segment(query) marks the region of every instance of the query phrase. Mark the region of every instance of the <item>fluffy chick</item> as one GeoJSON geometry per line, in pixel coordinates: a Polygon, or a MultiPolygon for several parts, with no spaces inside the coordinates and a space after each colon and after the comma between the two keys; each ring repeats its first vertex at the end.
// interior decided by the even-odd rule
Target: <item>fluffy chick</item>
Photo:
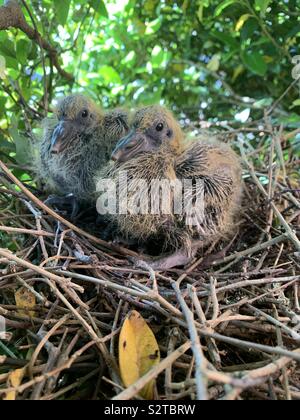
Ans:
{"type": "MultiPolygon", "coordinates": [[[[154,269],[162,270],[189,263],[200,246],[206,246],[219,239],[229,237],[234,231],[239,213],[242,191],[242,181],[240,161],[235,152],[228,146],[213,138],[201,137],[188,142],[173,115],[165,108],[158,106],[151,106],[139,110],[134,116],[129,134],[119,142],[112,155],[114,164],[108,166],[100,177],[110,178],[119,184],[118,208],[129,208],[127,214],[110,215],[110,220],[116,224],[120,234],[127,238],[134,238],[141,242],[154,240],[163,244],[165,249],[172,250],[172,254],[151,264],[154,269]],[[184,211],[180,214],[175,213],[173,203],[182,201],[182,188],[173,191],[169,196],[169,213],[162,209],[156,214],[132,214],[130,208],[136,204],[136,192],[140,186],[141,179],[146,181],[149,193],[152,180],[180,181],[185,187],[185,199],[195,207],[192,213],[184,211]],[[127,198],[119,192],[128,191],[127,198]],[[195,190],[198,181],[199,188],[195,190]],[[125,176],[119,177],[122,172],[125,176]]],[[[144,204],[160,203],[162,199],[162,192],[158,189],[153,195],[141,198],[144,204]]]]}
{"type": "Polygon", "coordinates": [[[59,195],[72,195],[80,202],[93,202],[95,188],[94,179],[95,173],[109,161],[111,153],[118,140],[128,132],[128,116],[125,110],[118,109],[105,113],[90,99],[82,95],[70,95],[60,100],[55,110],[53,118],[44,119],[44,132],[42,140],[39,146],[39,155],[37,165],[37,174],[45,184],[48,191],[59,195]]]}

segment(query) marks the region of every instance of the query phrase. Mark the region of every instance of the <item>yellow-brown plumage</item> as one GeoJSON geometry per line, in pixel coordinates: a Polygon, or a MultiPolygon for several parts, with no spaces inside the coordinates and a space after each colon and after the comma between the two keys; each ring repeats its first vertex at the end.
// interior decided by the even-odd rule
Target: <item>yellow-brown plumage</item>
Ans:
{"type": "MultiPolygon", "coordinates": [[[[117,158],[118,162],[110,165],[101,176],[109,177],[118,182],[120,172],[127,172],[128,186],[120,185],[119,191],[123,191],[126,186],[129,190],[128,201],[137,189],[139,179],[145,179],[150,186],[152,180],[191,180],[186,192],[188,198],[193,201],[197,199],[193,184],[199,181],[203,187],[203,192],[200,188],[202,203],[204,210],[204,218],[195,219],[192,225],[187,224],[187,213],[177,214],[172,210],[178,191],[174,190],[169,197],[171,210],[169,214],[141,214],[111,215],[109,219],[116,224],[120,233],[127,238],[134,238],[141,242],[152,240],[159,240],[166,250],[174,251],[182,248],[186,255],[192,255],[194,241],[199,241],[204,246],[214,241],[231,235],[234,230],[235,222],[239,212],[242,190],[242,182],[240,162],[238,157],[230,147],[218,141],[214,138],[200,137],[193,141],[187,142],[178,124],[170,112],[161,107],[154,106],[145,108],[137,112],[132,124],[133,134],[126,140],[121,140],[114,153],[117,158]],[[155,129],[161,130],[156,134],[155,129]],[[139,150],[139,143],[143,144],[139,150]]],[[[118,195],[118,203],[122,205],[122,198],[118,195]]],[[[156,202],[161,199],[157,195],[156,202]]]]}
{"type": "Polygon", "coordinates": [[[110,155],[118,140],[127,133],[127,112],[120,110],[114,110],[106,113],[90,99],[82,95],[71,95],[59,101],[52,118],[44,119],[44,134],[39,147],[39,155],[36,170],[39,177],[46,185],[47,191],[63,195],[72,194],[78,201],[93,202],[95,189],[94,180],[95,173],[109,161],[110,155]]]}

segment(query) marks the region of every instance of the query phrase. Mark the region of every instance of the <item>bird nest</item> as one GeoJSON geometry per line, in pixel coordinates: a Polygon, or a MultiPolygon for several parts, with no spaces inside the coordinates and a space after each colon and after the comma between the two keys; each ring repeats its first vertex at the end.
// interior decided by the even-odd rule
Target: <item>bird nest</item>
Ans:
{"type": "Polygon", "coordinates": [[[146,264],[142,266],[135,263],[136,252],[99,239],[96,233],[75,226],[43,204],[43,198],[34,193],[14,176],[12,169],[1,162],[0,214],[0,237],[5,247],[0,249],[0,320],[7,328],[0,341],[0,399],[140,399],[139,392],[150,379],[156,379],[156,394],[158,400],[233,399],[300,399],[300,308],[299,304],[300,254],[299,228],[300,216],[299,161],[295,158],[290,144],[291,134],[271,133],[267,128],[259,133],[260,142],[255,148],[245,147],[242,151],[244,166],[245,190],[243,217],[236,236],[230,243],[216,243],[197,257],[191,266],[156,274],[146,264]],[[161,351],[161,361],[135,383],[125,389],[120,378],[118,364],[118,339],[121,326],[132,309],[141,314],[153,331],[161,351]],[[25,293],[31,304],[24,304],[25,293]]]}

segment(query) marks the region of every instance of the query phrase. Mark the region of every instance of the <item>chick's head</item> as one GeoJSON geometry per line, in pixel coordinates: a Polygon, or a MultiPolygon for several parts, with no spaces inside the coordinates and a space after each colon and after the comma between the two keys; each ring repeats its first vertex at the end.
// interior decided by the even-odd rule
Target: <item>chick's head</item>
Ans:
{"type": "Polygon", "coordinates": [[[161,149],[168,149],[175,154],[179,152],[181,149],[183,141],[183,133],[178,123],[170,111],[163,107],[156,105],[143,108],[136,112],[131,123],[131,129],[130,133],[119,141],[112,155],[112,159],[118,162],[125,162],[143,153],[151,153],[159,151],[161,149]]]}
{"type": "Polygon", "coordinates": [[[90,99],[82,95],[71,95],[64,98],[59,101],[56,107],[55,112],[58,122],[53,131],[51,139],[51,154],[60,154],[70,146],[76,140],[83,137],[89,137],[95,129],[104,119],[104,115],[101,109],[90,99]]]}

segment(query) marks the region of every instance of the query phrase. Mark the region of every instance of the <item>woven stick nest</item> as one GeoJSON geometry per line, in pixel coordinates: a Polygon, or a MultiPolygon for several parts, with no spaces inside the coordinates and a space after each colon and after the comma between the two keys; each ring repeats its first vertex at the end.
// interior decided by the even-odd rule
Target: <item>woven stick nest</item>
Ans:
{"type": "Polygon", "coordinates": [[[246,147],[241,150],[244,165],[245,193],[243,219],[236,236],[231,243],[216,244],[205,252],[188,268],[171,270],[165,273],[155,273],[146,265],[137,267],[134,262],[137,252],[100,240],[96,232],[91,233],[69,222],[43,204],[41,199],[14,176],[11,168],[0,162],[0,238],[7,248],[0,248],[0,315],[7,325],[6,337],[0,342],[0,398],[6,398],[11,390],[17,399],[140,399],[138,393],[151,378],[156,378],[157,398],[161,400],[228,399],[300,399],[300,286],[300,228],[299,158],[295,157],[289,141],[296,133],[273,132],[267,125],[259,134],[261,140],[255,148],[246,147]],[[117,347],[119,331],[126,316],[133,308],[139,312],[153,330],[161,350],[161,362],[131,387],[125,390],[119,376],[117,347]],[[16,305],[15,292],[23,287],[34,293],[37,305],[27,313],[16,305]],[[21,385],[12,386],[11,373],[25,367],[21,385]]]}

